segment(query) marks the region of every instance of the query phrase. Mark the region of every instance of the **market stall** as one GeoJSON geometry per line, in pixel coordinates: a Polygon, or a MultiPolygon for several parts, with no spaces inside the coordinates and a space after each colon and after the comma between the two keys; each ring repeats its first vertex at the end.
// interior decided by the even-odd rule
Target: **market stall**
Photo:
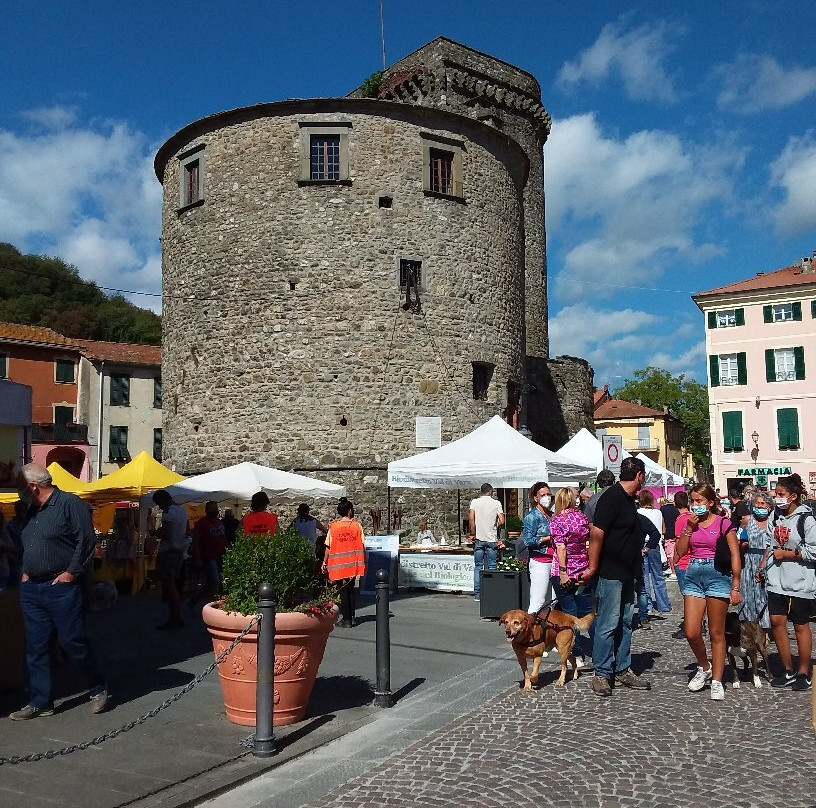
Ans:
{"type": "MultiPolygon", "coordinates": [[[[388,484],[390,488],[477,489],[486,481],[498,488],[527,488],[536,481],[558,478],[573,484],[592,479],[597,472],[595,466],[576,461],[546,449],[522,435],[497,415],[464,437],[436,449],[388,463],[388,484]]],[[[467,591],[473,591],[473,564],[470,548],[420,547],[400,548],[399,577],[408,586],[467,591]]],[[[461,510],[457,520],[461,526],[461,510]]]]}

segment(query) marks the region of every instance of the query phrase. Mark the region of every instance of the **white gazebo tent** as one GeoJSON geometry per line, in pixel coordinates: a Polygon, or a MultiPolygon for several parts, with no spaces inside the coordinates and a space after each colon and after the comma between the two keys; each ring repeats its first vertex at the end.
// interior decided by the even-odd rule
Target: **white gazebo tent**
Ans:
{"type": "Polygon", "coordinates": [[[498,488],[526,488],[537,480],[564,479],[576,482],[589,479],[596,473],[594,466],[578,462],[546,449],[525,437],[497,415],[487,422],[463,437],[439,448],[388,463],[388,487],[443,489],[474,489],[487,482],[498,488]]]}
{"type": "Polygon", "coordinates": [[[636,456],[643,461],[646,468],[647,474],[646,487],[653,488],[662,488],[665,496],[668,492],[668,488],[683,488],[685,483],[683,476],[672,473],[641,452],[636,456]]]}
{"type": "MultiPolygon", "coordinates": [[[[188,478],[165,488],[177,504],[205,502],[211,500],[221,503],[228,502],[249,502],[254,494],[263,491],[272,499],[294,499],[339,498],[346,495],[346,487],[313,478],[249,462],[239,464],[188,478]]],[[[140,497],[140,519],[145,529],[148,508],[152,506],[152,492],[140,497]]]]}

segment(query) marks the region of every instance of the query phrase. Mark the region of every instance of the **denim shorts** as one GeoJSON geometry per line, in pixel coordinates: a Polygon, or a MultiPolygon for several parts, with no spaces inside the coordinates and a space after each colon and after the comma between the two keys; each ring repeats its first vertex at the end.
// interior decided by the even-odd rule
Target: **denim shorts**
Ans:
{"type": "Polygon", "coordinates": [[[691,559],[687,570],[682,590],[682,595],[700,598],[711,597],[729,599],[731,594],[732,584],[732,576],[724,575],[715,569],[713,559],[691,559]]]}

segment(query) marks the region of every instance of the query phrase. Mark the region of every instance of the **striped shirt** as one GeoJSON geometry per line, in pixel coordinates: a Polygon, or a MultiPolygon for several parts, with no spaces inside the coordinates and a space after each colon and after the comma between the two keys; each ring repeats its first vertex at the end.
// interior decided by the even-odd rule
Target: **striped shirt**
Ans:
{"type": "Polygon", "coordinates": [[[96,539],[89,508],[79,497],[55,488],[47,501],[41,506],[32,505],[28,513],[26,524],[22,531],[23,555],[22,571],[34,582],[43,582],[49,580],[66,571],[76,576],[80,575],[93,552],[96,539]]]}

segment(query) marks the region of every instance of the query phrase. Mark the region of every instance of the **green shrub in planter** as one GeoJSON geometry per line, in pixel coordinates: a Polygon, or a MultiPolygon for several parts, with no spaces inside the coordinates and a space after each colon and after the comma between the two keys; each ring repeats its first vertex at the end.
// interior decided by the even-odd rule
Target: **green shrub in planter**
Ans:
{"type": "Polygon", "coordinates": [[[223,562],[224,596],[221,606],[225,611],[251,615],[256,613],[259,586],[263,581],[271,584],[278,611],[325,612],[330,610],[337,599],[333,591],[318,574],[314,550],[307,540],[293,526],[277,534],[251,535],[237,534],[236,540],[226,551],[223,562]]]}
{"type": "Polygon", "coordinates": [[[505,525],[507,532],[512,532],[521,533],[523,530],[523,521],[518,515],[511,515],[506,518],[505,525]]]}

